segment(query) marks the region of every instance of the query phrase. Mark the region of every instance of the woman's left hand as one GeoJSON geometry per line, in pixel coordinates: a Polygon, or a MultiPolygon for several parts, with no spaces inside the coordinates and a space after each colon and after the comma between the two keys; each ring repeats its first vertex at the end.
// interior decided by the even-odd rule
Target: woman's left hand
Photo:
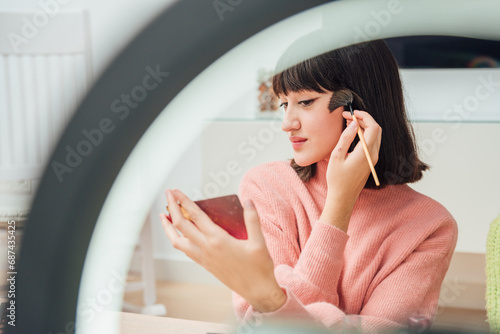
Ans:
{"type": "Polygon", "coordinates": [[[224,284],[244,298],[258,312],[271,312],[282,306],[286,300],[286,295],[279,286],[274,275],[274,265],[265,243],[260,227],[260,221],[256,210],[251,200],[244,203],[244,217],[248,236],[248,240],[240,240],[235,238],[213,222],[198,206],[179,190],[167,190],[166,194],[172,221],[171,224],[164,213],[160,215],[165,233],[172,243],[173,247],[180,250],[193,260],[209,271],[224,284]],[[180,206],[188,212],[192,221],[186,219],[181,212],[180,206]]]}

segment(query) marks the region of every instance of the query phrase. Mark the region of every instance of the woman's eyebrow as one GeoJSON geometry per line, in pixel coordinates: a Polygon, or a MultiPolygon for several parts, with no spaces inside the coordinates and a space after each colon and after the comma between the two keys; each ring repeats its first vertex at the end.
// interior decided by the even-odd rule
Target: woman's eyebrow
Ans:
{"type": "Polygon", "coordinates": [[[309,101],[316,100],[320,98],[321,98],[321,96],[318,96],[314,97],[306,97],[298,99],[299,102],[305,101],[309,101]]]}

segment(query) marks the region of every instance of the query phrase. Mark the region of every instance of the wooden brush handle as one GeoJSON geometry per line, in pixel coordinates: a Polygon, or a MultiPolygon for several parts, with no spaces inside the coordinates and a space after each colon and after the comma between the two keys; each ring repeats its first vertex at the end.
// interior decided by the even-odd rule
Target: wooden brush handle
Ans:
{"type": "Polygon", "coordinates": [[[362,144],[363,148],[369,164],[371,171],[373,177],[377,186],[381,186],[373,164],[366,142],[364,137],[363,132],[355,115],[353,113],[353,118],[358,124],[358,135],[362,144]]]}

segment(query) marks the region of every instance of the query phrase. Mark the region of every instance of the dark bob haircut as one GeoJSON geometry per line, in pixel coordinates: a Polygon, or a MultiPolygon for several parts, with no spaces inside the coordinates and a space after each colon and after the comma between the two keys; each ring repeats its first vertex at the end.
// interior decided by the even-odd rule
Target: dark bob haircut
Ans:
{"type": "MultiPolygon", "coordinates": [[[[375,167],[380,183],[380,187],[375,186],[374,179],[370,176],[366,183],[365,188],[382,188],[386,185],[416,182],[422,178],[422,173],[430,167],[421,161],[418,157],[413,130],[408,120],[405,108],[401,82],[397,62],[384,40],[375,40],[345,47],[328,52],[302,62],[279,73],[273,77],[273,89],[276,95],[285,95],[289,92],[308,90],[324,93],[325,90],[334,92],[341,89],[349,89],[357,95],[352,104],[353,108],[366,111],[374,118],[381,127],[383,132],[378,162],[375,167]]],[[[293,159],[290,163],[304,183],[315,175],[316,164],[308,166],[299,166],[293,159]]],[[[350,149],[356,145],[359,140],[357,136],[350,149]]]]}

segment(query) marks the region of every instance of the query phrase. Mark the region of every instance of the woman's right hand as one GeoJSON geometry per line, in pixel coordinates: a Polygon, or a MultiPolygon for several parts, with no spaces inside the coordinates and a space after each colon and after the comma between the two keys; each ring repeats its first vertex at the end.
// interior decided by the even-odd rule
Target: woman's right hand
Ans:
{"type": "Polygon", "coordinates": [[[357,134],[358,127],[364,130],[364,137],[373,163],[377,164],[381,140],[382,130],[378,124],[369,113],[363,111],[355,110],[354,112],[357,122],[353,118],[349,112],[344,112],[343,116],[347,121],[348,125],[341,135],[337,144],[331,154],[327,170],[327,180],[328,190],[326,203],[322,214],[320,220],[337,227],[346,232],[351,214],[355,203],[359,194],[364,187],[371,171],[366,157],[361,142],[357,144],[352,152],[348,153],[349,148],[357,134]]]}

